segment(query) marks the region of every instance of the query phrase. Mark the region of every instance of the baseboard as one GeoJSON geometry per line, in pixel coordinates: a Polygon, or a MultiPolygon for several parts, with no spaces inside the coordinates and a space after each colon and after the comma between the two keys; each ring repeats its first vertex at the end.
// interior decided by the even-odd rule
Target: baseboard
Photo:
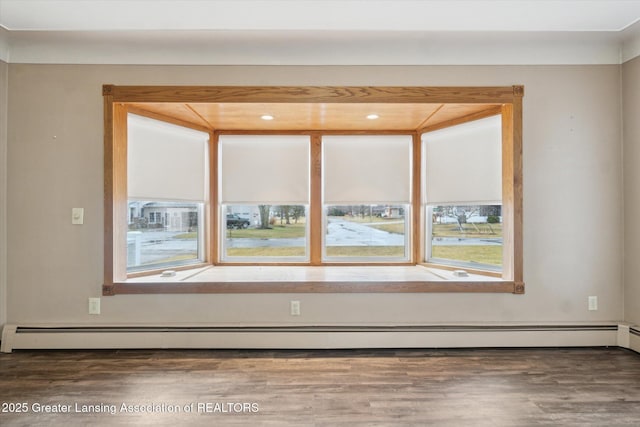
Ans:
{"type": "MultiPolygon", "coordinates": [[[[33,327],[13,325],[4,325],[0,352],[10,352],[15,349],[139,349],[144,348],[163,349],[167,348],[220,349],[337,349],[360,348],[407,348],[548,347],[597,346],[618,346],[620,341],[620,331],[618,323],[590,325],[510,325],[506,326],[486,325],[447,325],[429,326],[307,327],[33,327]]],[[[640,345],[640,333],[633,335],[629,329],[630,345],[640,345]]]]}
{"type": "Polygon", "coordinates": [[[628,348],[637,352],[640,353],[640,327],[638,326],[633,326],[629,328],[629,344],[628,348]]]}

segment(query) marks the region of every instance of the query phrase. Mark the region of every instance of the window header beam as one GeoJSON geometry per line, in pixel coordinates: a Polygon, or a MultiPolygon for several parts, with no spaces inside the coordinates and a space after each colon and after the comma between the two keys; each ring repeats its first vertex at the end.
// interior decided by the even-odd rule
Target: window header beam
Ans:
{"type": "Polygon", "coordinates": [[[112,96],[113,102],[182,102],[205,103],[217,102],[250,103],[468,103],[512,103],[515,98],[521,98],[524,94],[524,87],[520,85],[488,87],[455,87],[375,86],[218,86],[119,86],[108,84],[103,86],[103,96],[112,96]]]}

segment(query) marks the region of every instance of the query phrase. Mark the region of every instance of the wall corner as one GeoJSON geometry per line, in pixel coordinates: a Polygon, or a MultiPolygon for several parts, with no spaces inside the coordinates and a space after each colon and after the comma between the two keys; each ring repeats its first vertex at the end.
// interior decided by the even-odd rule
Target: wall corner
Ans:
{"type": "Polygon", "coordinates": [[[617,341],[617,345],[620,347],[626,348],[630,348],[630,326],[628,325],[620,324],[619,326],[618,324],[617,341]]]}
{"type": "MultiPolygon", "coordinates": [[[[0,327],[6,323],[8,306],[7,299],[7,210],[8,203],[7,200],[8,195],[7,186],[8,178],[7,174],[8,160],[7,156],[8,152],[7,130],[8,124],[8,64],[0,59],[0,327]]],[[[2,48],[0,39],[0,50],[2,48]]],[[[2,33],[0,30],[0,38],[2,33]]]]}
{"type": "Polygon", "coordinates": [[[622,33],[623,36],[620,55],[621,57],[621,63],[624,63],[633,59],[640,56],[640,20],[634,24],[626,28],[622,33]]]}

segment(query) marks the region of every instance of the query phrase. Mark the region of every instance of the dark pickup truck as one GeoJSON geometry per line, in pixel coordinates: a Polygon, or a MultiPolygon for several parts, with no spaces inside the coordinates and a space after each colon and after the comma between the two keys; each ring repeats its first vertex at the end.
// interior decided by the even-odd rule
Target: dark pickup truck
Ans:
{"type": "Polygon", "coordinates": [[[227,214],[226,217],[226,225],[227,229],[229,229],[236,228],[234,229],[248,228],[250,224],[250,221],[246,219],[240,217],[236,214],[227,214]]]}

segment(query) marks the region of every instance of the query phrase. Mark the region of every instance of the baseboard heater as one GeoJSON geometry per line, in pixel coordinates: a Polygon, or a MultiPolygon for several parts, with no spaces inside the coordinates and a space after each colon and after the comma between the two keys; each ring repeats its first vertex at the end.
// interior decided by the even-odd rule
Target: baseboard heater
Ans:
{"type": "Polygon", "coordinates": [[[640,353],[640,327],[638,326],[630,326],[629,328],[628,343],[627,347],[639,353],[640,353]]]}
{"type": "Polygon", "coordinates": [[[158,327],[90,326],[44,327],[5,325],[2,335],[1,352],[10,352],[15,349],[102,349],[183,348],[234,349],[312,349],[365,348],[453,348],[476,347],[558,347],[581,346],[617,346],[619,339],[618,324],[589,325],[458,325],[416,326],[293,326],[271,327],[158,327]]]}

